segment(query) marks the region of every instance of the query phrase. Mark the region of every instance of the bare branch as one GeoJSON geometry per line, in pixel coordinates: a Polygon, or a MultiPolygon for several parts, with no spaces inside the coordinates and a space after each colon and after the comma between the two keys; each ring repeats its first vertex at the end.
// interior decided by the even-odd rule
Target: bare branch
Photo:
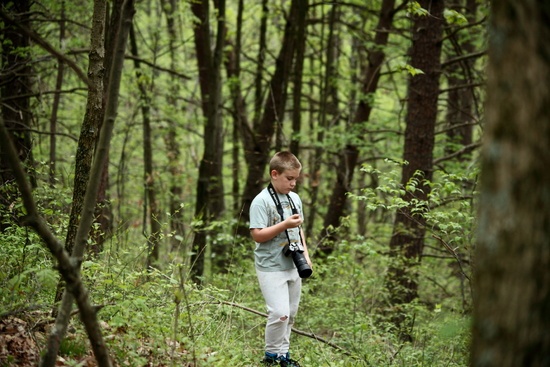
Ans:
{"type": "Polygon", "coordinates": [[[0,18],[4,20],[6,23],[16,27],[20,29],[24,33],[28,36],[38,45],[51,54],[57,59],[61,62],[66,63],[78,76],[86,85],[90,84],[86,75],[75,62],[66,57],[65,55],[54,48],[54,47],[35,32],[22,24],[16,21],[0,7],[0,18]]]}
{"type": "Polygon", "coordinates": [[[451,248],[449,244],[446,242],[440,237],[432,233],[432,237],[438,240],[449,252],[457,262],[458,265],[460,269],[461,274],[469,281],[471,281],[470,277],[467,275],[462,265],[462,261],[460,257],[457,253],[455,249],[451,248]]]}
{"type": "Polygon", "coordinates": [[[481,146],[480,142],[476,143],[475,143],[465,146],[461,149],[451,154],[444,157],[442,157],[433,161],[433,164],[436,165],[440,164],[440,163],[457,157],[463,154],[469,153],[470,152],[476,149],[481,146]]]}

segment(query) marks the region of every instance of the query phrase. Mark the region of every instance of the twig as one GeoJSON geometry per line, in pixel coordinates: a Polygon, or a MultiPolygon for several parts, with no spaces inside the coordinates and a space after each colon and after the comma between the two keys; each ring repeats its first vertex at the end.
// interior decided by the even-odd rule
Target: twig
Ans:
{"type": "MultiPolygon", "coordinates": [[[[48,325],[53,323],[57,320],[54,318],[47,318],[47,319],[39,321],[34,324],[32,328],[34,330],[40,329],[46,325],[48,325]]],[[[95,313],[99,312],[100,310],[106,306],[112,306],[117,305],[114,303],[108,303],[110,304],[94,305],[92,307],[95,313]]],[[[80,313],[79,309],[74,309],[70,314],[71,318],[76,315],[80,313]]]]}
{"type": "Polygon", "coordinates": [[[453,249],[440,237],[432,233],[432,237],[438,240],[453,256],[456,260],[459,266],[461,272],[464,277],[469,281],[471,281],[470,277],[467,275],[463,268],[461,259],[454,249],[453,249]]]}
{"type": "Polygon", "coordinates": [[[26,313],[30,311],[33,311],[47,307],[43,305],[29,305],[27,306],[20,306],[14,309],[1,313],[0,314],[0,321],[1,321],[6,318],[13,316],[15,316],[26,313]]]}

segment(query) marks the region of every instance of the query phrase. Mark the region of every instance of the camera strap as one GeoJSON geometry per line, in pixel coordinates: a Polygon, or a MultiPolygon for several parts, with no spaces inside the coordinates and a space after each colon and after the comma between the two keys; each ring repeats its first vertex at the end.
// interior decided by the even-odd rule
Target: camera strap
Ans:
{"type": "MultiPolygon", "coordinates": [[[[270,183],[267,188],[268,191],[271,197],[274,202],[278,212],[281,218],[281,221],[284,221],[284,212],[279,198],[272,184],[273,183],[270,183]]],[[[292,214],[299,214],[298,210],[295,205],[290,196],[287,193],[286,197],[287,196],[292,212],[292,214]]],[[[288,232],[289,231],[285,229],[285,231],[289,245],[291,242],[290,237],[288,232]]]]}

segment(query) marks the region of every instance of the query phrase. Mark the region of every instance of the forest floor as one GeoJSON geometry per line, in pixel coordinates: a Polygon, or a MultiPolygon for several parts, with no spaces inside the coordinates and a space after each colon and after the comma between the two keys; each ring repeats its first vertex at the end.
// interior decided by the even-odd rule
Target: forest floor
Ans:
{"type": "MultiPolygon", "coordinates": [[[[34,321],[36,315],[30,315],[26,314],[19,317],[10,316],[0,320],[0,366],[34,367],[38,365],[42,348],[46,342],[48,325],[42,322],[34,321]]],[[[85,367],[93,367],[97,366],[94,358],[91,354],[83,356],[78,360],[78,366],[85,367]]],[[[56,366],[68,366],[65,359],[59,355],[56,362],[56,366]]],[[[74,366],[74,358],[69,365],[74,366]]]]}
{"type": "MultiPolygon", "coordinates": [[[[4,316],[0,317],[0,367],[34,367],[39,366],[40,356],[45,346],[54,321],[54,319],[50,317],[43,312],[27,312],[20,313],[16,316],[4,316]]],[[[77,343],[71,344],[71,337],[69,334],[64,340],[66,345],[59,348],[64,350],[71,356],[64,356],[64,353],[60,350],[55,365],[57,367],[97,367],[98,365],[90,348],[86,347],[82,348],[82,344],[77,343]]],[[[139,366],[142,367],[165,367],[169,365],[162,363],[149,361],[139,366]]],[[[125,362],[120,364],[113,361],[113,366],[130,366],[135,367],[131,363],[125,362]]],[[[141,353],[147,355],[146,347],[142,347],[141,353]]],[[[192,364],[179,364],[184,367],[192,364]]]]}

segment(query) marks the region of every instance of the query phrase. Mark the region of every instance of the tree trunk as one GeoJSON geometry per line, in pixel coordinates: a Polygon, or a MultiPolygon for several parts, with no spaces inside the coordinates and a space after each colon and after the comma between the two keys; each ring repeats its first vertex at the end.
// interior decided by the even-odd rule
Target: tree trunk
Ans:
{"type": "MultiPolygon", "coordinates": [[[[108,190],[109,186],[109,159],[107,157],[103,171],[100,173],[101,179],[97,199],[97,204],[95,210],[95,222],[98,226],[94,226],[91,235],[92,241],[92,246],[90,250],[93,253],[98,254],[102,251],[104,242],[112,232],[112,221],[113,217],[111,203],[110,203],[108,190]]],[[[117,30],[122,16],[123,8],[124,3],[129,0],[115,0],[107,3],[111,5],[110,19],[106,20],[105,39],[104,78],[103,82],[104,90],[104,94],[108,95],[107,91],[110,87],[111,68],[116,49],[118,34],[117,30]]],[[[101,131],[102,123],[99,129],[101,131]]]]}
{"type": "MultiPolygon", "coordinates": [[[[409,204],[396,212],[392,237],[389,245],[392,258],[387,277],[387,283],[390,294],[390,300],[393,305],[400,305],[408,303],[417,298],[418,286],[416,272],[416,268],[420,261],[424,246],[425,220],[422,213],[425,209],[425,203],[430,192],[430,186],[423,181],[432,179],[434,138],[439,88],[441,45],[442,39],[444,0],[422,0],[419,5],[430,12],[429,16],[415,16],[412,27],[411,66],[423,72],[409,77],[409,81],[404,150],[404,159],[407,163],[403,165],[401,183],[404,189],[411,181],[418,180],[414,190],[407,190],[403,198],[409,204]]],[[[399,328],[404,325],[402,315],[396,315],[394,321],[399,328]]],[[[408,339],[408,334],[401,335],[408,339]]]]}
{"type": "MultiPolygon", "coordinates": [[[[53,99],[50,121],[50,138],[49,181],[50,185],[54,188],[56,180],[55,174],[56,172],[56,151],[57,139],[56,135],[57,131],[57,125],[58,111],[61,98],[61,89],[63,85],[64,67],[64,63],[58,59],[57,73],[54,100],[53,99]]],[[[60,30],[59,33],[59,42],[62,50],[64,48],[65,38],[65,2],[61,1],[61,13],[60,15],[61,19],[59,23],[60,30]]]]}
{"type": "MultiPolygon", "coordinates": [[[[57,261],[57,268],[67,284],[67,288],[72,296],[76,300],[81,317],[83,323],[99,367],[112,367],[111,361],[102,336],[97,316],[97,311],[91,304],[88,292],[83,283],[80,274],[80,262],[69,256],[62,244],[51,231],[48,224],[40,215],[33,197],[28,177],[25,173],[20,161],[12,138],[0,115],[0,140],[4,142],[4,147],[7,161],[14,175],[16,182],[21,193],[21,197],[27,213],[24,224],[32,227],[57,261]]],[[[41,362],[40,366],[55,366],[55,355],[50,364],[45,364],[41,362]]],[[[47,357],[44,353],[41,360],[47,357]]],[[[61,338],[57,344],[59,345],[61,338]]]]}
{"type": "MultiPolygon", "coordinates": [[[[312,203],[317,203],[319,194],[320,184],[321,167],[325,150],[324,142],[325,138],[325,130],[329,128],[329,121],[336,119],[338,102],[330,97],[336,89],[335,81],[337,77],[336,72],[336,66],[338,50],[337,41],[338,34],[337,29],[340,22],[340,12],[338,3],[333,3],[330,10],[328,25],[329,26],[326,48],[324,75],[320,75],[320,79],[323,80],[320,91],[321,99],[319,109],[316,142],[316,147],[314,151],[314,156],[310,169],[312,186],[310,186],[312,203]]],[[[306,233],[312,233],[313,231],[318,205],[312,205],[309,209],[306,231],[306,233]]]]}
{"type": "MultiPolygon", "coordinates": [[[[139,56],[135,34],[133,25],[130,30],[130,47],[131,53],[134,57],[134,66],[136,75],[136,79],[139,92],[141,109],[143,122],[143,146],[144,168],[144,179],[143,183],[145,192],[146,202],[144,206],[144,218],[148,217],[150,229],[149,235],[145,229],[144,231],[147,238],[147,247],[148,251],[146,265],[146,269],[157,268],[161,241],[160,209],[155,189],[155,176],[153,159],[152,136],[150,113],[151,102],[147,88],[142,75],[140,64],[138,57],[139,56]]],[[[144,229],[148,224],[143,223],[144,229]]]]}
{"type": "MultiPolygon", "coordinates": [[[[1,50],[1,61],[2,73],[0,79],[0,85],[2,89],[0,96],[2,105],[1,111],[5,125],[13,138],[19,158],[25,165],[32,166],[32,143],[30,133],[31,113],[29,109],[31,90],[31,74],[29,48],[30,44],[29,36],[21,31],[14,25],[3,24],[3,44],[1,50]]],[[[2,187],[2,195],[0,195],[0,212],[8,209],[12,203],[20,196],[14,184],[15,178],[8,165],[6,153],[4,149],[4,142],[0,146],[0,187],[2,187]]],[[[28,0],[22,0],[17,2],[2,0],[0,6],[7,11],[14,21],[28,27],[29,21],[30,4],[28,0]]],[[[24,213],[12,213],[13,222],[18,223],[18,217],[24,213]]],[[[33,186],[37,185],[33,176],[31,176],[33,186]]],[[[0,229],[3,229],[4,223],[0,223],[0,229]]]]}
{"type": "MultiPolygon", "coordinates": [[[[324,219],[323,231],[318,238],[325,238],[323,244],[319,246],[320,256],[327,256],[333,252],[337,238],[335,230],[341,225],[341,217],[345,215],[345,210],[347,195],[350,190],[359,155],[359,147],[353,143],[348,143],[339,154],[339,161],[336,170],[337,178],[331,195],[328,209],[324,219]]],[[[368,64],[363,74],[362,91],[362,97],[354,114],[353,125],[363,125],[368,121],[373,107],[367,102],[367,97],[375,92],[378,86],[381,70],[385,57],[384,48],[388,41],[389,33],[393,21],[395,0],[383,0],[381,7],[379,21],[376,28],[378,31],[375,36],[373,49],[369,51],[368,64]]]]}
{"type": "Polygon", "coordinates": [[[471,366],[503,367],[522,366],[542,367],[550,365],[550,172],[547,165],[550,160],[550,90],[546,82],[550,77],[550,8],[546,2],[505,0],[492,3],[487,90],[486,127],[483,146],[479,222],[476,250],[473,335],[471,366]]]}
{"type": "MultiPolygon", "coordinates": [[[[82,319],[89,337],[99,366],[111,366],[111,362],[100,332],[95,311],[91,309],[87,292],[80,281],[80,265],[82,261],[91,227],[95,217],[94,213],[102,179],[101,175],[107,162],[110,143],[116,115],[122,70],[127,37],[131,26],[134,13],[134,4],[132,0],[126,0],[121,9],[120,23],[114,28],[115,36],[113,46],[115,54],[112,58],[110,81],[102,129],[82,206],[82,214],[75,238],[75,243],[69,264],[79,264],[68,269],[60,269],[67,284],[67,288],[64,293],[55,326],[48,340],[48,347],[41,360],[41,367],[53,366],[59,349],[59,345],[64,336],[69,320],[71,306],[75,298],[82,314],[82,319]],[[69,273],[64,275],[63,271],[69,273]]],[[[101,19],[100,13],[103,9],[103,2],[95,4],[99,7],[94,10],[94,20],[101,19]]],[[[65,260],[61,258],[62,254],[54,253],[60,257],[60,265],[64,265],[65,260]]]]}
{"type": "MultiPolygon", "coordinates": [[[[454,50],[453,56],[461,60],[458,62],[453,62],[446,71],[448,82],[448,99],[447,120],[449,127],[447,134],[449,143],[446,149],[446,153],[450,155],[461,149],[471,146],[473,138],[474,108],[473,109],[475,100],[473,82],[473,61],[470,59],[465,59],[461,57],[474,51],[474,46],[469,34],[463,42],[460,34],[456,32],[451,28],[449,37],[454,50]]],[[[456,0],[450,7],[458,11],[466,10],[468,19],[470,23],[474,23],[477,6],[475,0],[466,0],[466,6],[463,6],[463,0],[456,0]]],[[[463,160],[465,156],[461,155],[457,158],[463,160]]]]}
{"type": "MultiPolygon", "coordinates": [[[[187,249],[183,242],[185,235],[184,212],[181,205],[184,201],[181,180],[181,175],[184,170],[181,163],[181,154],[179,146],[179,138],[177,130],[177,124],[174,118],[169,115],[168,120],[168,131],[164,137],[167,148],[168,165],[170,174],[169,203],[171,243],[171,251],[178,251],[186,256],[187,249]]],[[[178,10],[176,0],[162,0],[162,7],[167,20],[167,27],[169,42],[170,65],[172,70],[176,70],[178,62],[176,47],[178,41],[176,25],[178,10]]],[[[177,115],[180,109],[177,98],[180,94],[179,87],[179,81],[174,81],[169,86],[170,92],[167,98],[167,102],[174,114],[177,115]]]]}
{"type": "Polygon", "coordinates": [[[232,47],[227,47],[226,60],[226,69],[228,78],[230,81],[229,85],[232,103],[230,110],[233,120],[233,128],[232,135],[233,139],[232,154],[232,186],[233,210],[236,215],[240,216],[240,178],[241,171],[240,166],[240,152],[241,132],[244,126],[248,126],[248,121],[246,115],[246,108],[241,87],[241,68],[240,57],[242,42],[243,12],[244,12],[244,0],[239,0],[238,5],[236,38],[234,42],[228,37],[226,43],[232,47]]]}
{"type": "Polygon", "coordinates": [[[306,30],[307,16],[309,8],[309,0],[305,0],[299,3],[299,12],[305,14],[297,16],[300,22],[297,26],[297,38],[296,53],[293,71],[293,75],[292,79],[293,83],[293,88],[292,129],[292,134],[290,142],[290,151],[297,156],[300,157],[300,142],[299,135],[302,129],[302,116],[303,112],[302,108],[303,88],[303,72],[305,59],[306,43],[306,30]]]}
{"type": "MultiPolygon", "coordinates": [[[[203,0],[192,3],[191,8],[198,21],[194,26],[195,44],[199,69],[199,83],[201,91],[202,108],[205,120],[203,157],[200,162],[195,211],[195,217],[198,223],[195,229],[195,234],[193,242],[193,254],[191,259],[192,267],[191,271],[195,282],[201,282],[201,278],[204,274],[205,255],[207,243],[207,228],[210,223],[220,217],[224,211],[224,204],[222,174],[223,156],[223,128],[221,116],[221,67],[225,37],[225,0],[219,0],[218,5],[218,16],[216,40],[213,54],[210,41],[209,0],[203,0]]],[[[223,260],[226,246],[213,245],[212,250],[217,260],[222,262],[217,264],[223,269],[223,260]]]]}
{"type": "MultiPolygon", "coordinates": [[[[300,17],[306,17],[305,13],[299,11],[302,0],[292,0],[289,19],[286,25],[282,46],[276,61],[276,68],[269,85],[268,94],[265,98],[262,118],[254,128],[252,134],[248,136],[245,145],[245,156],[248,168],[248,173],[243,194],[243,223],[247,223],[249,219],[249,210],[252,200],[261,190],[265,184],[265,169],[270,157],[271,144],[276,125],[281,123],[284,117],[288,82],[299,35],[297,25],[305,21],[300,17]]],[[[242,236],[248,234],[248,228],[241,228],[239,232],[242,236]]]]}
{"type": "MultiPolygon", "coordinates": [[[[65,248],[70,255],[73,250],[76,234],[81,216],[83,202],[89,178],[94,150],[97,140],[99,129],[104,116],[104,108],[103,104],[104,96],[103,86],[104,60],[104,52],[103,37],[105,25],[106,5],[105,0],[95,0],[90,41],[91,45],[89,55],[88,75],[89,79],[86,110],[79,137],[75,159],[75,172],[73,184],[73,193],[68,227],[65,239],[65,248]]],[[[55,303],[61,300],[64,287],[61,279],[56,290],[55,303]]],[[[53,315],[55,316],[55,309],[53,315]]]]}

